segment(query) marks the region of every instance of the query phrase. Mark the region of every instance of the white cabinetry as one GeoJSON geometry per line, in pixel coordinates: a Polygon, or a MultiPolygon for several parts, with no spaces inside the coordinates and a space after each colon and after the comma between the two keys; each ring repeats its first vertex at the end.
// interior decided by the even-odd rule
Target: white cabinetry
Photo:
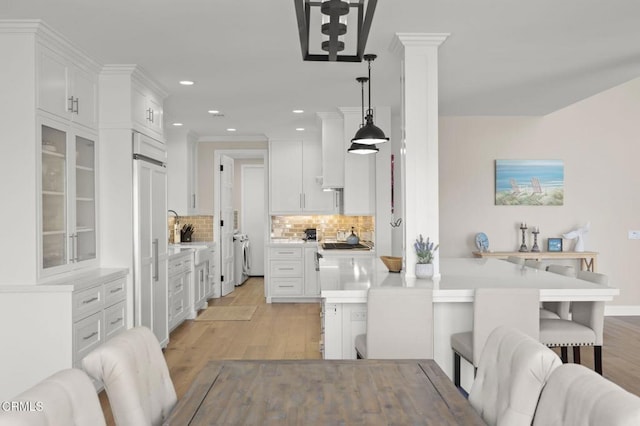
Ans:
{"type": "Polygon", "coordinates": [[[163,106],[162,95],[155,92],[148,86],[134,80],[132,87],[132,119],[142,132],[159,139],[163,139],[163,106]]]}
{"type": "Polygon", "coordinates": [[[153,331],[163,348],[169,341],[168,318],[168,240],[167,217],[167,174],[163,163],[166,158],[162,143],[135,132],[134,139],[133,175],[134,201],[133,211],[134,213],[133,234],[134,256],[134,280],[135,324],[148,327],[153,331]]]}
{"type": "Polygon", "coordinates": [[[3,205],[15,207],[5,209],[0,215],[0,223],[4,223],[3,236],[12,243],[0,248],[0,257],[7,266],[0,277],[0,284],[17,284],[32,285],[50,278],[54,274],[65,272],[81,267],[95,266],[98,262],[98,222],[95,209],[98,202],[96,179],[97,156],[96,85],[99,66],[40,21],[21,20],[0,22],[0,55],[5,66],[0,66],[0,114],[2,121],[0,128],[0,140],[5,151],[0,157],[0,168],[6,179],[0,180],[0,192],[3,196],[3,205]]]}
{"type": "Polygon", "coordinates": [[[164,128],[163,101],[167,94],[165,90],[161,87],[139,67],[132,65],[107,65],[102,68],[99,81],[100,87],[100,127],[105,130],[126,129],[132,129],[164,143],[164,128]]]}
{"type": "Polygon", "coordinates": [[[63,118],[93,129],[97,128],[97,73],[90,70],[75,59],[59,51],[53,50],[40,43],[38,50],[38,95],[37,100],[38,108],[63,118]]]}
{"type": "Polygon", "coordinates": [[[168,189],[168,205],[170,209],[175,210],[180,216],[197,215],[196,200],[196,189],[197,163],[196,165],[197,136],[193,133],[177,128],[168,128],[165,133],[166,137],[167,157],[168,189]]]}
{"type": "MultiPolygon", "coordinates": [[[[376,190],[375,165],[375,155],[363,155],[346,153],[344,159],[344,167],[343,214],[347,215],[366,216],[371,216],[375,215],[376,190]]],[[[361,110],[356,108],[341,108],[344,118],[344,134],[345,140],[343,148],[345,152],[351,144],[350,139],[358,131],[361,121],[361,110]]]]}
{"type": "Polygon", "coordinates": [[[194,306],[196,311],[202,309],[206,308],[207,304],[207,293],[208,270],[207,272],[208,267],[206,263],[201,263],[195,266],[194,297],[194,306]]]}
{"type": "Polygon", "coordinates": [[[321,181],[321,145],[319,141],[303,140],[274,140],[269,142],[270,204],[270,213],[276,215],[298,214],[302,213],[313,214],[333,214],[338,212],[339,206],[338,194],[332,191],[326,192],[322,190],[321,181]]]}
{"type": "Polygon", "coordinates": [[[0,311],[11,324],[3,328],[2,362],[0,366],[0,400],[7,400],[55,372],[65,368],[80,367],[80,362],[86,354],[113,336],[126,329],[126,269],[96,269],[64,279],[60,279],[44,284],[27,286],[23,285],[0,286],[0,311]]]}
{"type": "Polygon", "coordinates": [[[168,273],[169,278],[168,283],[168,307],[169,305],[168,318],[169,330],[171,331],[181,324],[188,315],[190,311],[190,301],[192,284],[193,264],[193,252],[189,250],[171,256],[169,260],[168,273]]]}
{"type": "Polygon", "coordinates": [[[97,229],[96,206],[97,191],[96,178],[97,155],[96,144],[96,135],[70,126],[63,122],[42,117],[38,131],[40,140],[41,170],[40,193],[40,235],[39,244],[41,248],[39,267],[41,277],[77,268],[86,264],[95,263],[97,246],[96,241],[97,229]]]}
{"type": "Polygon", "coordinates": [[[267,273],[268,289],[268,303],[274,300],[291,302],[310,301],[317,300],[320,296],[320,290],[316,272],[316,258],[317,248],[315,244],[287,244],[281,246],[275,245],[268,248],[268,269],[267,273]]]}
{"type": "Polygon", "coordinates": [[[305,296],[316,297],[320,297],[320,290],[319,281],[317,275],[317,255],[318,251],[316,247],[306,247],[304,254],[305,269],[304,274],[304,292],[305,296]]]}

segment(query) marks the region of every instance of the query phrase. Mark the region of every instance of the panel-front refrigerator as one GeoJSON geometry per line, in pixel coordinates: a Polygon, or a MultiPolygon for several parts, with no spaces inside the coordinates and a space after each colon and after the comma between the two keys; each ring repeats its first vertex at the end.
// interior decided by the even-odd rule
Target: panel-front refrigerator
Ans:
{"type": "Polygon", "coordinates": [[[134,220],[134,324],[148,327],[154,332],[163,348],[168,344],[168,246],[166,151],[163,144],[142,134],[133,132],[134,220]]]}

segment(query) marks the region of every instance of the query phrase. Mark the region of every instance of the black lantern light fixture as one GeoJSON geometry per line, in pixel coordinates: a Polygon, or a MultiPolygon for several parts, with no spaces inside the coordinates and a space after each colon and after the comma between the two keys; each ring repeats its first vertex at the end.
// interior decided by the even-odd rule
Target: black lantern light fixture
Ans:
{"type": "MultiPolygon", "coordinates": [[[[362,154],[369,154],[376,153],[380,150],[373,144],[365,144],[357,143],[352,141],[350,148],[348,150],[349,153],[362,154]]],[[[369,81],[369,77],[359,77],[355,79],[361,84],[361,88],[362,122],[360,128],[362,129],[365,125],[364,99],[364,83],[369,81]]]]}
{"type": "Polygon", "coordinates": [[[375,126],[373,119],[373,110],[371,107],[371,62],[376,59],[377,56],[373,54],[367,54],[363,57],[368,63],[368,100],[369,104],[365,119],[366,123],[357,131],[355,136],[351,141],[354,143],[369,145],[386,142],[390,140],[379,127],[375,126]]]}
{"type": "Polygon", "coordinates": [[[303,60],[308,61],[328,61],[361,62],[362,60],[375,9],[377,4],[377,0],[354,0],[350,2],[342,0],[294,0],[303,60]],[[310,33],[311,27],[320,21],[319,32],[329,39],[314,44],[318,50],[310,53],[310,39],[317,39],[321,34],[310,33]],[[353,16],[348,19],[355,22],[347,24],[346,20],[347,16],[353,16]],[[348,32],[350,44],[345,43],[348,32]],[[350,15],[352,8],[356,13],[350,15]],[[318,19],[318,14],[322,15],[318,19]]]}

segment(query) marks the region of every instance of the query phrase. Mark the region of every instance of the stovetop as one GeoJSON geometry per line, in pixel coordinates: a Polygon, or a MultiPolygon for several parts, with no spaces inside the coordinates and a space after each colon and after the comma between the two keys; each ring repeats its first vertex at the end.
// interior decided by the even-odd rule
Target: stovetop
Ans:
{"type": "Polygon", "coordinates": [[[345,242],[340,242],[328,243],[326,242],[322,244],[323,249],[328,250],[354,250],[352,249],[361,250],[370,250],[370,247],[360,243],[356,244],[349,244],[345,242]]]}

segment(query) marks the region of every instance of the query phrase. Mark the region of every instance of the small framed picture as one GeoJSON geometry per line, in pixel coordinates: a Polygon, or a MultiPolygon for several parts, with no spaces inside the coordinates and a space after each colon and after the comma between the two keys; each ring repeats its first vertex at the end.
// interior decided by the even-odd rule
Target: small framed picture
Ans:
{"type": "Polygon", "coordinates": [[[548,238],[547,243],[548,241],[548,248],[547,248],[549,252],[562,252],[563,249],[562,238],[548,238]]]}

